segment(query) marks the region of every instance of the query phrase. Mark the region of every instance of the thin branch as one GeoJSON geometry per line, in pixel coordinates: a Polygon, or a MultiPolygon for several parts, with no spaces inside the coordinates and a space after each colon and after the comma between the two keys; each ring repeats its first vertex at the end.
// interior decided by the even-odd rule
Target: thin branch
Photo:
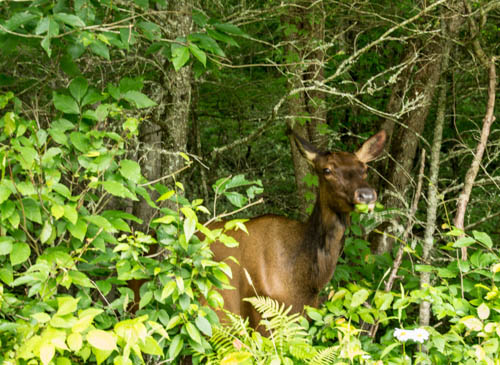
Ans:
{"type": "Polygon", "coordinates": [[[262,134],[266,129],[268,127],[276,120],[274,111],[271,116],[267,120],[266,122],[262,124],[259,128],[252,133],[242,138],[236,140],[231,143],[224,146],[218,148],[214,148],[211,154],[211,157],[214,158],[218,155],[226,151],[234,148],[242,144],[248,143],[262,134]]]}
{"type": "Polygon", "coordinates": [[[244,206],[243,207],[231,212],[222,214],[208,220],[203,226],[207,226],[216,220],[217,220],[236,214],[253,206],[256,205],[260,204],[264,202],[264,201],[263,197],[258,200],[250,203],[244,206]]]}
{"type": "MultiPolygon", "coordinates": [[[[479,170],[480,165],[487,143],[490,132],[491,126],[495,120],[494,112],[495,100],[496,76],[495,58],[493,57],[489,63],[489,78],[488,97],[486,114],[483,120],[483,125],[481,133],[480,141],[477,146],[475,155],[471,165],[465,176],[464,187],[458,199],[456,217],[455,215],[454,224],[457,228],[462,229],[464,228],[464,219],[467,206],[475,179],[479,170]]],[[[467,247],[462,247],[462,260],[467,260],[467,247]]]]}

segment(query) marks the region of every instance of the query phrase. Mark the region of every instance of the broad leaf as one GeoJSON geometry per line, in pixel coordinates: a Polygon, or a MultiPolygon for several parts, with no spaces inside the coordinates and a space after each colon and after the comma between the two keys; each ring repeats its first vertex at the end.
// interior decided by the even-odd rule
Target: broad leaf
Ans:
{"type": "Polygon", "coordinates": [[[31,253],[31,249],[30,249],[29,245],[23,242],[18,242],[13,245],[12,250],[10,253],[10,258],[11,264],[12,266],[20,264],[25,262],[29,257],[31,253]]]}
{"type": "Polygon", "coordinates": [[[80,110],[76,101],[71,96],[55,93],[54,91],[53,96],[54,107],[58,110],[64,113],[69,114],[79,114],[80,110]]]}

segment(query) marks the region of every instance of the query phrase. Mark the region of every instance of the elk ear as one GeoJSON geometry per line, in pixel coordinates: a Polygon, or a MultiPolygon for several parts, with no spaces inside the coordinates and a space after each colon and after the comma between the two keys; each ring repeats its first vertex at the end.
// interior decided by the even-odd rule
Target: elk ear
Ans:
{"type": "Polygon", "coordinates": [[[371,161],[377,158],[382,152],[384,148],[386,140],[387,135],[385,131],[381,130],[376,134],[369,138],[355,154],[356,156],[361,162],[366,163],[371,161]]]}
{"type": "Polygon", "coordinates": [[[314,146],[310,143],[301,137],[294,133],[293,134],[293,138],[297,147],[302,155],[312,164],[315,159],[320,155],[320,151],[314,146]]]}

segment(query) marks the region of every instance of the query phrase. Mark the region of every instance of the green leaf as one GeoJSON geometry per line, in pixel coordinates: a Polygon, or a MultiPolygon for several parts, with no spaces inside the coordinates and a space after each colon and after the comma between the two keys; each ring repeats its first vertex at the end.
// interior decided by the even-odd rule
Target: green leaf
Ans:
{"type": "Polygon", "coordinates": [[[43,34],[48,32],[50,19],[48,18],[50,17],[44,17],[39,20],[39,21],[36,28],[35,29],[35,34],[38,35],[43,34]]]}
{"type": "Polygon", "coordinates": [[[53,97],[54,107],[58,110],[64,113],[69,114],[80,114],[80,110],[76,101],[71,96],[60,94],[53,92],[53,97]]]}
{"type": "Polygon", "coordinates": [[[390,353],[394,348],[399,346],[400,345],[399,342],[395,342],[385,347],[380,356],[381,360],[382,359],[390,353]]]}
{"type": "MultiPolygon", "coordinates": [[[[64,206],[59,205],[55,204],[51,207],[51,213],[56,219],[57,220],[64,216],[64,211],[65,213],[64,206]]],[[[76,219],[75,220],[76,222],[76,219]]]]}
{"type": "Polygon", "coordinates": [[[9,267],[3,267],[5,268],[0,268],[0,280],[1,280],[5,283],[10,286],[12,283],[14,279],[13,278],[13,270],[9,267]]]}
{"type": "Polygon", "coordinates": [[[196,225],[197,221],[191,217],[189,217],[184,220],[184,225],[183,225],[185,237],[186,237],[186,242],[189,242],[193,235],[196,230],[196,225]]]}
{"type": "Polygon", "coordinates": [[[84,219],[88,222],[93,224],[100,228],[103,228],[104,232],[115,233],[117,232],[116,230],[110,222],[105,218],[101,216],[95,215],[91,215],[93,216],[85,216],[84,219]]]}
{"type": "Polygon", "coordinates": [[[12,31],[16,30],[19,27],[39,17],[39,15],[33,14],[27,11],[23,11],[25,12],[19,12],[15,13],[12,17],[5,22],[5,28],[12,31]]]}
{"type": "Polygon", "coordinates": [[[46,220],[40,234],[40,240],[42,243],[46,243],[51,237],[53,228],[52,225],[49,220],[46,220]]]}
{"type": "Polygon", "coordinates": [[[99,40],[95,40],[89,47],[91,51],[95,54],[104,58],[107,60],[110,60],[109,51],[107,46],[103,42],[99,40]]]}
{"type": "Polygon", "coordinates": [[[221,57],[225,57],[226,55],[220,47],[218,43],[212,38],[205,34],[199,33],[193,33],[188,36],[189,42],[196,42],[199,47],[200,48],[206,51],[221,57]]]}
{"type": "Polygon", "coordinates": [[[246,197],[241,194],[237,192],[224,192],[224,196],[230,201],[230,203],[239,208],[243,207],[247,202],[248,200],[246,197]]]}
{"type": "Polygon", "coordinates": [[[466,236],[459,238],[457,241],[453,243],[453,247],[458,248],[467,247],[475,243],[477,241],[473,238],[468,236],[466,236]]]}
{"type": "Polygon", "coordinates": [[[0,236],[0,255],[6,255],[10,254],[13,248],[13,244],[14,240],[12,237],[6,236],[0,236]]]}
{"type": "Polygon", "coordinates": [[[472,232],[475,239],[485,245],[487,247],[492,249],[493,243],[489,235],[486,233],[484,232],[474,231],[472,232]]]}
{"type": "Polygon", "coordinates": [[[77,238],[78,240],[83,241],[85,237],[87,230],[87,225],[82,219],[78,219],[76,223],[77,224],[73,224],[69,223],[67,227],[73,237],[77,238]]]}
{"type": "Polygon", "coordinates": [[[212,327],[209,321],[204,317],[200,315],[196,318],[195,323],[196,325],[199,330],[204,334],[209,337],[213,336],[212,335],[212,327]]]}
{"type": "Polygon", "coordinates": [[[168,352],[169,359],[172,360],[176,358],[182,349],[184,344],[184,342],[180,334],[177,334],[173,339],[169,347],[168,352]]]}
{"type": "Polygon", "coordinates": [[[81,102],[81,101],[87,92],[88,88],[88,83],[86,79],[82,77],[78,77],[74,79],[73,79],[69,86],[70,93],[77,102],[81,102]]]}
{"type": "Polygon", "coordinates": [[[16,121],[15,114],[12,112],[8,112],[0,119],[3,120],[4,126],[4,133],[8,136],[15,132],[16,126],[16,121]]]}
{"type": "Polygon", "coordinates": [[[191,339],[200,344],[201,344],[201,336],[197,328],[190,322],[189,322],[185,324],[185,327],[191,339]]]}
{"type": "Polygon", "coordinates": [[[211,290],[208,295],[208,296],[207,300],[210,305],[211,306],[215,308],[223,308],[224,304],[224,300],[221,294],[218,292],[214,290],[211,290]]]}
{"type": "Polygon", "coordinates": [[[126,100],[137,107],[138,108],[145,108],[152,107],[157,105],[154,101],[149,98],[144,94],[138,91],[137,91],[132,90],[122,94],[122,98],[126,100]]]}
{"type": "Polygon", "coordinates": [[[140,301],[139,304],[139,309],[141,309],[151,302],[151,301],[153,297],[153,293],[152,291],[148,291],[142,296],[140,301]]]}
{"type": "Polygon", "coordinates": [[[62,13],[56,13],[54,16],[55,19],[66,24],[76,28],[77,27],[85,27],[85,23],[82,19],[77,16],[72,14],[62,13]]]}
{"type": "Polygon", "coordinates": [[[227,43],[228,45],[232,45],[238,47],[239,47],[239,44],[230,36],[221,32],[211,29],[207,29],[207,34],[214,39],[227,43]]]}
{"type": "Polygon", "coordinates": [[[107,351],[111,351],[116,349],[116,337],[113,333],[97,329],[89,331],[87,335],[87,341],[94,347],[101,350],[107,351]]]}
{"type": "Polygon", "coordinates": [[[15,147],[15,148],[20,154],[18,157],[18,161],[20,162],[22,167],[26,170],[30,170],[32,169],[35,162],[36,158],[38,155],[37,151],[34,148],[30,147],[15,147]]]}
{"type": "Polygon", "coordinates": [[[174,291],[177,287],[176,283],[174,280],[170,280],[164,287],[161,294],[160,300],[162,301],[170,296],[174,291]]]}
{"type": "Polygon", "coordinates": [[[191,52],[195,57],[199,61],[203,64],[204,67],[206,67],[206,54],[195,44],[194,43],[190,43],[189,46],[189,48],[191,52]]]}
{"type": "Polygon", "coordinates": [[[64,211],[64,216],[71,224],[76,225],[78,218],[78,212],[77,212],[75,207],[71,205],[66,205],[63,207],[64,211]]]}
{"type": "Polygon", "coordinates": [[[192,18],[195,23],[200,27],[203,28],[207,23],[209,19],[209,17],[201,11],[197,9],[193,9],[192,14],[192,18]]]}
{"type": "Polygon", "coordinates": [[[129,198],[133,200],[137,200],[137,198],[121,183],[114,181],[105,181],[101,183],[104,189],[109,193],[115,196],[121,197],[124,198],[129,198]]]}
{"type": "Polygon", "coordinates": [[[68,274],[74,284],[77,285],[84,287],[90,288],[94,288],[95,287],[91,281],[84,273],[79,271],[71,270],[68,274]]]}
{"type": "Polygon", "coordinates": [[[213,25],[216,29],[225,33],[230,34],[241,36],[246,36],[246,33],[244,32],[238,27],[232,24],[227,23],[219,24],[221,23],[217,23],[213,25]]]}
{"type": "Polygon", "coordinates": [[[58,310],[55,315],[62,316],[63,316],[70,313],[74,313],[76,311],[78,303],[80,299],[81,298],[75,298],[68,296],[62,296],[64,297],[59,297],[57,298],[58,306],[58,310]]]}
{"type": "Polygon", "coordinates": [[[30,249],[29,245],[23,242],[18,242],[13,245],[12,250],[10,253],[10,257],[11,265],[13,266],[24,263],[29,257],[31,253],[31,249],[30,249]]]}
{"type": "Polygon", "coordinates": [[[172,44],[172,61],[175,71],[179,71],[189,60],[190,56],[189,48],[185,46],[180,46],[176,43],[172,44]]]}
{"type": "Polygon", "coordinates": [[[77,150],[83,153],[88,153],[90,149],[90,141],[88,137],[84,134],[80,132],[72,132],[70,135],[70,140],[77,150]]]}
{"type": "Polygon", "coordinates": [[[367,299],[369,295],[369,294],[368,290],[364,289],[361,289],[354,293],[352,297],[350,306],[351,308],[355,308],[359,306],[364,303],[367,299]]]}
{"type": "Polygon", "coordinates": [[[10,196],[12,192],[8,187],[3,184],[0,184],[0,204],[1,204],[7,200],[10,196]]]}
{"type": "Polygon", "coordinates": [[[163,356],[163,350],[157,342],[152,336],[147,336],[144,342],[139,342],[139,346],[142,351],[143,352],[150,355],[161,356],[163,356]]]}
{"type": "Polygon", "coordinates": [[[375,296],[375,302],[376,308],[382,311],[389,309],[391,304],[393,300],[393,294],[389,292],[377,292],[375,296]]]}

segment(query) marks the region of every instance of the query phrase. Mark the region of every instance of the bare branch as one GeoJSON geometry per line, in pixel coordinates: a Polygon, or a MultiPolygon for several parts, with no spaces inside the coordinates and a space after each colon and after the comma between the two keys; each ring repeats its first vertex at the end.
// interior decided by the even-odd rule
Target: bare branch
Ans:
{"type": "MultiPolygon", "coordinates": [[[[486,114],[483,120],[483,125],[481,133],[480,141],[477,146],[475,154],[471,165],[465,176],[464,187],[458,199],[456,217],[455,215],[454,224],[457,228],[462,229],[464,228],[464,219],[467,206],[475,179],[479,170],[480,165],[487,143],[491,126],[495,119],[494,113],[496,80],[496,75],[495,58],[492,58],[489,64],[489,78],[488,97],[486,114]]],[[[465,246],[462,250],[462,259],[467,260],[467,249],[465,246]]]]}

